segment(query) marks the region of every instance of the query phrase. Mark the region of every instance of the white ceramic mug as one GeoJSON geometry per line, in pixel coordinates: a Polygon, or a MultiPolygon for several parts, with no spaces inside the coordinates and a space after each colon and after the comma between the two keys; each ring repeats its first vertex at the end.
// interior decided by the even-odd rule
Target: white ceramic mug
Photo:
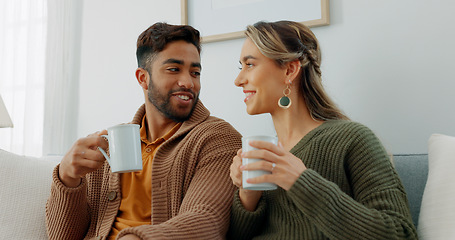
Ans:
{"type": "MultiPolygon", "coordinates": [[[[250,178],[254,178],[260,176],[264,174],[272,174],[268,171],[257,170],[252,171],[242,171],[242,188],[250,190],[273,190],[277,188],[276,184],[270,183],[265,183],[267,182],[255,184],[247,183],[246,180],[250,178]]],[[[249,145],[249,142],[253,140],[270,142],[276,145],[278,141],[277,137],[267,136],[249,136],[247,137],[242,137],[242,151],[245,152],[252,150],[256,150],[258,149],[249,145]]],[[[262,160],[263,159],[242,158],[242,165],[248,164],[262,160]]]]}
{"type": "Polygon", "coordinates": [[[109,157],[104,150],[99,147],[98,148],[105,157],[109,163],[112,172],[122,173],[127,172],[131,172],[138,171],[142,170],[142,160],[141,145],[139,129],[139,125],[135,124],[122,124],[111,127],[107,129],[109,135],[101,135],[108,140],[109,146],[109,157]]]}

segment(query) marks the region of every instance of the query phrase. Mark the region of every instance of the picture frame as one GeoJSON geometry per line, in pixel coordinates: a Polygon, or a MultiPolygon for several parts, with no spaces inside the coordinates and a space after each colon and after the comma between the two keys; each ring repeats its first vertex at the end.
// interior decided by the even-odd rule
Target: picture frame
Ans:
{"type": "Polygon", "coordinates": [[[202,42],[213,42],[240,38],[244,37],[244,31],[247,25],[263,20],[266,21],[289,20],[303,23],[309,27],[325,26],[330,24],[329,9],[329,0],[190,0],[181,0],[181,23],[190,25],[201,31],[202,42]],[[252,10],[256,14],[249,14],[252,10]]]}

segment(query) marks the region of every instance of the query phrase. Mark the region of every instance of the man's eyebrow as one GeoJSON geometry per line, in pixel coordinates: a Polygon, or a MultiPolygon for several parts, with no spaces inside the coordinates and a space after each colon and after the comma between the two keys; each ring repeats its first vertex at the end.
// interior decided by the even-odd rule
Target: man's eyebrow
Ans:
{"type": "MultiPolygon", "coordinates": [[[[185,61],[171,58],[169,59],[168,59],[164,61],[163,60],[163,65],[166,64],[175,64],[184,65],[184,62],[185,61]]],[[[202,69],[202,67],[200,63],[198,62],[193,62],[192,64],[191,62],[191,67],[196,67],[202,69]]]]}
{"type": "Polygon", "coordinates": [[[196,67],[202,70],[202,65],[200,63],[196,62],[195,62],[191,64],[191,67],[196,67]]]}
{"type": "Polygon", "coordinates": [[[171,58],[169,59],[168,59],[162,62],[164,63],[161,64],[170,64],[172,63],[182,65],[185,63],[183,62],[185,61],[181,60],[171,58]]]}

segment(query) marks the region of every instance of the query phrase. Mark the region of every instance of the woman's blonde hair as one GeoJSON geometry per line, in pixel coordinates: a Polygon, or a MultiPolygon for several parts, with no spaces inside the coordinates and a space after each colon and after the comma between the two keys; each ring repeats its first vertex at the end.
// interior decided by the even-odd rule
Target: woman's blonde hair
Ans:
{"type": "Polygon", "coordinates": [[[300,61],[302,70],[299,89],[305,100],[308,109],[312,118],[317,120],[348,119],[329,97],[325,91],[322,84],[320,65],[321,63],[321,53],[318,41],[312,31],[307,27],[300,23],[289,21],[280,21],[276,22],[257,22],[256,24],[247,26],[246,36],[250,38],[258,48],[263,55],[274,60],[280,66],[284,66],[286,63],[298,60],[300,61]]]}

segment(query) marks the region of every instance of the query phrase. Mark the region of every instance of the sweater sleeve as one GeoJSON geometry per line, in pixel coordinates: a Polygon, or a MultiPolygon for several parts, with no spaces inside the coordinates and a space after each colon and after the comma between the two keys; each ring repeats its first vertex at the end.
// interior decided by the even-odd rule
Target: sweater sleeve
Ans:
{"type": "Polygon", "coordinates": [[[331,239],[417,239],[416,231],[411,219],[406,195],[403,187],[386,153],[379,140],[367,127],[358,132],[353,141],[346,157],[346,171],[351,184],[352,196],[342,191],[338,185],[324,178],[316,172],[310,169],[305,170],[301,176],[288,192],[288,196],[295,204],[317,227],[321,231],[331,239]]]}
{"type": "Polygon", "coordinates": [[[160,224],[146,225],[124,229],[119,233],[118,238],[130,233],[137,235],[142,239],[224,239],[229,225],[230,210],[232,203],[232,199],[234,192],[234,187],[229,175],[229,167],[236,152],[241,146],[241,135],[229,125],[217,125],[215,129],[207,129],[205,133],[198,137],[199,141],[192,147],[196,149],[201,146],[198,155],[197,166],[190,182],[187,190],[182,197],[183,199],[178,212],[175,216],[160,224]]]}
{"type": "Polygon", "coordinates": [[[251,239],[259,232],[266,215],[266,201],[262,196],[259,202],[255,211],[251,212],[246,210],[243,206],[240,200],[239,195],[239,191],[236,191],[231,211],[231,215],[230,224],[227,237],[229,239],[251,239]]]}
{"type": "Polygon", "coordinates": [[[90,223],[90,219],[86,195],[87,193],[87,184],[85,178],[83,178],[81,184],[75,188],[69,188],[64,185],[59,178],[58,173],[59,169],[59,165],[57,165],[54,170],[52,176],[53,181],[51,187],[51,191],[50,196],[46,204],[46,226],[49,239],[54,239],[58,240],[63,239],[83,239],[87,232],[90,223]]]}

